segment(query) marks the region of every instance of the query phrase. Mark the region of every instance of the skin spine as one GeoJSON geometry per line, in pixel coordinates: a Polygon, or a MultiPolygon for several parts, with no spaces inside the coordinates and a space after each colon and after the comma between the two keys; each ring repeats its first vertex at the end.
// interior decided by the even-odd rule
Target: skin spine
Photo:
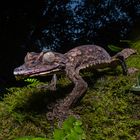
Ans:
{"type": "Polygon", "coordinates": [[[50,85],[54,85],[49,87],[54,87],[51,89],[55,89],[56,83],[56,75],[58,72],[62,72],[66,73],[66,75],[74,84],[75,85],[71,93],[65,98],[64,98],[62,102],[54,107],[53,111],[53,115],[58,117],[59,118],[66,115],[67,114],[67,110],[75,105],[84,95],[85,94],[88,87],[87,83],[86,83],[80,75],[80,70],[85,69],[91,68],[96,69],[100,69],[108,67],[116,67],[119,65],[121,65],[123,72],[124,75],[127,75],[127,68],[125,63],[125,59],[129,57],[131,55],[136,53],[136,51],[132,49],[127,48],[116,54],[115,56],[111,57],[106,51],[106,50],[99,46],[93,45],[83,45],[72,49],[66,53],[64,54],[59,53],[55,52],[44,52],[38,53],[32,52],[28,53],[25,57],[25,63],[19,67],[14,69],[14,75],[17,77],[22,77],[49,75],[49,74],[53,75],[53,78],[50,85]]]}

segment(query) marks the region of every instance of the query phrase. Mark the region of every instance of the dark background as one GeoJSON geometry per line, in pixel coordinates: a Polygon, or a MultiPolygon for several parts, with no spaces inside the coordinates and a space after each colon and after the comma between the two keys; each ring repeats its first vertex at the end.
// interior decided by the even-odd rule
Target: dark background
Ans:
{"type": "Polygon", "coordinates": [[[13,74],[13,69],[23,63],[24,57],[28,51],[33,51],[38,52],[45,49],[49,50],[52,49],[59,52],[63,53],[76,46],[84,44],[96,44],[101,46],[108,50],[107,45],[110,44],[116,45],[120,47],[128,47],[127,44],[120,43],[120,40],[135,39],[139,36],[140,14],[140,0],[80,0],[26,0],[14,1],[7,0],[1,1],[0,8],[0,43],[1,47],[0,54],[0,86],[8,86],[12,85],[15,81],[13,74]]]}

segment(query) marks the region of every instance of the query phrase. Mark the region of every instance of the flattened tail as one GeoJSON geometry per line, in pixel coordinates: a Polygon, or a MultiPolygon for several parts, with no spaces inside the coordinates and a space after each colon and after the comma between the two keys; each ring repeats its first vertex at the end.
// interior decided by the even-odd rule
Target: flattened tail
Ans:
{"type": "Polygon", "coordinates": [[[120,56],[124,58],[125,59],[126,59],[130,56],[134,54],[137,54],[137,51],[133,49],[129,48],[125,48],[127,49],[124,49],[120,52],[113,56],[113,58],[119,58],[120,56]]]}

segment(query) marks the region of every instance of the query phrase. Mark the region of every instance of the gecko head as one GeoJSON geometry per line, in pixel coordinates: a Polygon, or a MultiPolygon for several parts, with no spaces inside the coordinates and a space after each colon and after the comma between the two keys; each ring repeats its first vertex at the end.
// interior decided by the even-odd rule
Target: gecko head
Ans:
{"type": "Polygon", "coordinates": [[[28,52],[24,59],[24,64],[14,69],[14,74],[16,77],[20,77],[35,76],[44,75],[53,74],[57,72],[62,71],[65,67],[66,59],[64,55],[63,54],[50,51],[48,52],[44,52],[38,53],[32,52],[28,52]]]}

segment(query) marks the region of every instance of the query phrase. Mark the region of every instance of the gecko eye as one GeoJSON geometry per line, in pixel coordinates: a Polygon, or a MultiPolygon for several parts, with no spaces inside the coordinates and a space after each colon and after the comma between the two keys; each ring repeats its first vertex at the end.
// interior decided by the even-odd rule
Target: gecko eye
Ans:
{"type": "Polygon", "coordinates": [[[54,61],[55,60],[55,56],[53,52],[48,52],[44,54],[43,57],[43,61],[46,62],[50,62],[50,63],[54,61]]]}
{"type": "Polygon", "coordinates": [[[31,64],[35,64],[35,61],[32,61],[31,64]]]}

